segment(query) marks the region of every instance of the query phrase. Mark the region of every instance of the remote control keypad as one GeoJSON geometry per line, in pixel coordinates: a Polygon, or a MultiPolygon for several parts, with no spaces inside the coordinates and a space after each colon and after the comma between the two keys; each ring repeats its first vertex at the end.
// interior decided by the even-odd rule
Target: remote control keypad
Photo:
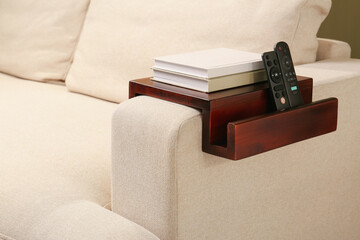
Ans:
{"type": "Polygon", "coordinates": [[[290,107],[295,107],[303,104],[302,96],[299,92],[299,90],[296,75],[291,56],[289,47],[288,46],[285,42],[280,42],[278,43],[277,43],[274,49],[277,57],[279,60],[280,65],[279,68],[281,71],[284,77],[285,82],[284,80],[285,89],[288,95],[290,107]]]}
{"type": "Polygon", "coordinates": [[[263,54],[262,58],[263,58],[264,65],[267,73],[269,85],[274,101],[277,110],[284,110],[290,107],[289,103],[288,96],[285,90],[283,75],[278,63],[277,57],[275,53],[276,52],[268,52],[263,54]]]}

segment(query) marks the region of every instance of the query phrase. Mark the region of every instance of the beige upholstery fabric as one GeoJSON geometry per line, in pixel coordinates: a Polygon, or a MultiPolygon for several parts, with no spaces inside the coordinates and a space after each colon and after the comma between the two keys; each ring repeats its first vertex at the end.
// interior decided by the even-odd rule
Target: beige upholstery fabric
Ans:
{"type": "Polygon", "coordinates": [[[327,59],[338,58],[350,58],[351,54],[351,48],[349,44],[345,42],[330,39],[318,38],[318,44],[319,42],[318,49],[316,59],[318,61],[327,59]]]}
{"type": "MultiPolygon", "coordinates": [[[[323,78],[321,85],[315,77],[314,100],[338,96],[339,104],[338,131],[300,142],[236,162],[201,152],[201,117],[197,111],[183,106],[148,97],[137,97],[120,104],[113,120],[113,200],[113,210],[151,230],[162,239],[204,239],[208,240],[219,239],[235,240],[240,239],[360,239],[360,149],[358,145],[360,133],[359,121],[360,117],[359,102],[360,75],[350,71],[344,79],[340,73],[337,78],[325,83],[323,78]],[[160,183],[162,199],[158,196],[160,183]]],[[[335,70],[317,69],[314,62],[311,73],[308,65],[307,74],[318,76],[330,71],[326,76],[332,76],[335,70]]],[[[353,60],[360,70],[360,60],[353,60]]],[[[332,62],[333,68],[342,62],[332,62]]]]}
{"type": "Polygon", "coordinates": [[[297,75],[307,76],[311,76],[315,81],[314,83],[317,85],[321,85],[339,81],[340,80],[345,80],[350,79],[356,77],[360,75],[359,60],[355,59],[345,58],[347,59],[331,59],[320,61],[315,63],[300,65],[295,67],[297,75]]]}
{"type": "Polygon", "coordinates": [[[32,239],[37,240],[57,239],[59,240],[68,239],[79,240],[86,239],[101,240],[106,239],[111,240],[115,239],[122,240],[160,240],[148,231],[132,222],[93,203],[83,201],[79,201],[68,205],[61,206],[44,218],[34,227],[32,229],[31,233],[32,239]]]}
{"type": "Polygon", "coordinates": [[[53,80],[64,80],[69,69],[88,6],[89,0],[48,0],[44,1],[36,0],[31,1],[27,0],[0,0],[0,72],[6,73],[23,78],[40,81],[53,80]]]}
{"type": "MultiPolygon", "coordinates": [[[[338,72],[340,71],[345,73],[348,74],[354,74],[359,75],[360,73],[359,63],[359,59],[341,58],[337,58],[333,59],[329,59],[310,64],[306,64],[299,66],[297,66],[297,69],[312,69],[314,70],[314,74],[318,74],[318,71],[325,70],[330,70],[338,72]]],[[[343,78],[338,74],[338,80],[343,78]]],[[[298,71],[297,74],[299,74],[298,71]]]]}
{"type": "Polygon", "coordinates": [[[112,167],[113,171],[112,178],[112,184],[113,188],[112,201],[114,209],[123,216],[132,218],[132,221],[147,225],[143,225],[162,239],[176,240],[177,226],[177,209],[176,192],[175,151],[174,146],[177,142],[178,132],[178,127],[185,121],[194,117],[199,118],[199,114],[196,110],[181,105],[152,99],[140,97],[120,104],[114,116],[113,123],[113,142],[112,146],[113,162],[112,167]],[[124,116],[129,113],[128,117],[124,116]]]}
{"type": "Polygon", "coordinates": [[[0,239],[33,240],[38,240],[120,239],[158,239],[139,226],[102,207],[110,203],[110,133],[111,117],[117,105],[111,103],[68,92],[62,84],[47,84],[23,80],[0,74],[0,107],[1,111],[0,128],[0,239]]]}
{"type": "Polygon", "coordinates": [[[198,1],[189,0],[177,1],[166,0],[154,1],[137,0],[133,1],[105,0],[92,0],[90,6],[84,27],[66,83],[69,90],[82,93],[116,102],[124,101],[128,96],[128,80],[150,76],[154,57],[182,52],[220,47],[224,47],[259,52],[271,50],[277,41],[283,40],[290,43],[295,63],[306,63],[315,61],[317,46],[316,34],[321,22],[327,15],[331,4],[331,0],[294,0],[290,1],[276,0],[237,0],[215,1],[202,0],[198,1]]]}

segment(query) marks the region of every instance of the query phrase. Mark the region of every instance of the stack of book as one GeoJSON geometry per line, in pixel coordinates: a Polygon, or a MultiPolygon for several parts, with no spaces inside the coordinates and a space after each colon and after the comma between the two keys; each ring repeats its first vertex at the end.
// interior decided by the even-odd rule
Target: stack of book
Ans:
{"type": "Polygon", "coordinates": [[[266,75],[260,54],[224,48],[217,48],[208,50],[167,56],[155,58],[155,65],[153,66],[154,76],[152,80],[208,93],[225,89],[237,87],[256,83],[266,81],[266,75]]]}

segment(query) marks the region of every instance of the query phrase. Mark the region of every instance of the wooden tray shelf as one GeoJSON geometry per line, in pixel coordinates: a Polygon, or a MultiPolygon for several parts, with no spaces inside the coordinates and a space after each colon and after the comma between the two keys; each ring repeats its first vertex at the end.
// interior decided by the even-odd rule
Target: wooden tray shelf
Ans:
{"type": "Polygon", "coordinates": [[[145,95],[170,101],[199,109],[202,114],[202,148],[204,152],[227,158],[233,160],[237,160],[320,135],[335,131],[337,126],[337,115],[338,101],[335,97],[312,103],[312,93],[313,83],[312,79],[298,76],[300,90],[305,104],[296,108],[280,112],[276,112],[272,106],[267,83],[263,83],[252,85],[211,93],[205,93],[153,81],[149,78],[135,80],[130,82],[129,94],[130,98],[140,95],[145,95]]]}

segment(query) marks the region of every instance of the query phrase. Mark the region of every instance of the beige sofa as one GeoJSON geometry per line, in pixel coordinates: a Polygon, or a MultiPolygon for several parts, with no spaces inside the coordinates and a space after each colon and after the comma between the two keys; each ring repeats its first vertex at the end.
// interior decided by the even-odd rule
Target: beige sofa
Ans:
{"type": "Polygon", "coordinates": [[[316,38],[316,33],[331,6],[330,0],[258,1],[233,0],[219,1],[182,1],[160,0],[156,1],[78,0],[50,1],[0,0],[0,240],[115,239],[127,240],[140,239],[208,239],[360,239],[360,149],[358,145],[360,138],[359,118],[360,60],[350,58],[350,45],[339,41],[316,38]],[[268,51],[279,40],[286,40],[291,47],[298,75],[314,77],[314,100],[336,96],[339,100],[338,130],[332,133],[287,146],[236,162],[201,152],[201,117],[197,110],[176,104],[144,96],[127,100],[128,80],[149,76],[153,57],[172,53],[217,47],[227,47],[258,52],[268,51]]]}

